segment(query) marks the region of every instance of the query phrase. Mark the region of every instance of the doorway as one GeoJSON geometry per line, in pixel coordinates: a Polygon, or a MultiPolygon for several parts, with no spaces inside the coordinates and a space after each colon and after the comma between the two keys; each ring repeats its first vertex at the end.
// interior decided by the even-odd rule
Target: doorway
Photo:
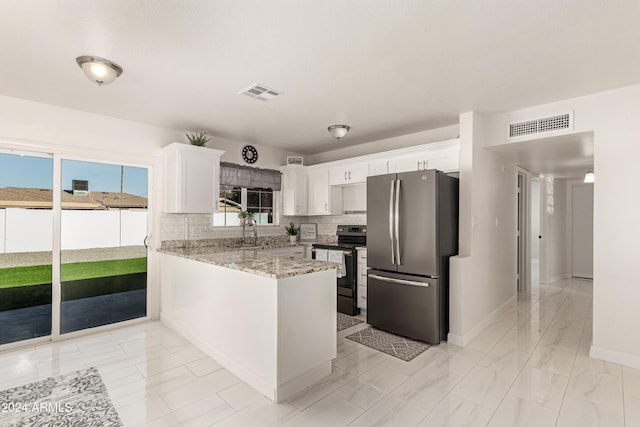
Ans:
{"type": "Polygon", "coordinates": [[[129,165],[71,160],[55,154],[19,153],[13,152],[0,152],[0,318],[4,327],[0,329],[0,346],[37,338],[55,339],[62,334],[134,319],[147,317],[147,252],[145,243],[148,227],[148,168],[129,165]]]}
{"type": "Polygon", "coordinates": [[[572,185],[571,200],[571,255],[571,275],[575,278],[588,279],[593,280],[593,184],[576,184],[572,185]]]}
{"type": "Polygon", "coordinates": [[[517,292],[529,292],[531,282],[529,272],[531,265],[529,253],[529,228],[530,219],[529,210],[529,172],[518,167],[517,182],[517,228],[516,232],[517,246],[517,267],[516,272],[517,292]]]}

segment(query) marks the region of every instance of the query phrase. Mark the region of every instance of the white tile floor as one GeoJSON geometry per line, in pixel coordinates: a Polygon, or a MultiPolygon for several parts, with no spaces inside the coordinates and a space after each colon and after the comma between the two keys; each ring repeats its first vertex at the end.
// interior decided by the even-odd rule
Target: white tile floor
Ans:
{"type": "Polygon", "coordinates": [[[87,337],[15,351],[0,353],[0,389],[6,388],[90,366],[97,366],[125,426],[209,426],[464,426],[608,426],[640,426],[640,371],[588,358],[592,326],[592,284],[586,281],[567,280],[551,285],[534,286],[530,297],[523,297],[465,348],[444,344],[432,347],[409,363],[346,340],[345,336],[368,325],[362,324],[338,333],[338,353],[331,376],[287,403],[275,405],[158,321],[149,322],[87,337]]]}

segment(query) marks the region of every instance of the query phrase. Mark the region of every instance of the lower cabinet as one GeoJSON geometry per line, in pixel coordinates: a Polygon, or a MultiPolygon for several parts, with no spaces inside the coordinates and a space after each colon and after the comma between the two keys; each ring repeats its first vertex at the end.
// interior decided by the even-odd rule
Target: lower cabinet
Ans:
{"type": "Polygon", "coordinates": [[[357,304],[358,308],[366,310],[367,306],[367,252],[366,248],[362,248],[357,250],[358,255],[357,270],[357,304]]]}

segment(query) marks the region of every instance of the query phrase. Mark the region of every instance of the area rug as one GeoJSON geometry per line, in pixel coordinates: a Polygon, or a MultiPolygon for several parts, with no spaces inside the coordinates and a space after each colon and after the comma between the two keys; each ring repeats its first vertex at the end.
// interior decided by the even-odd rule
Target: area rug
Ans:
{"type": "Polygon", "coordinates": [[[92,367],[56,377],[52,377],[25,385],[0,391],[0,426],[58,426],[107,427],[124,426],[109,398],[106,388],[96,368],[92,367]]]}
{"type": "Polygon", "coordinates": [[[383,331],[369,327],[346,337],[351,340],[359,343],[371,348],[385,353],[405,361],[411,360],[428,349],[430,345],[425,343],[394,335],[383,331]]]}
{"type": "Polygon", "coordinates": [[[337,330],[338,332],[364,322],[363,321],[354,317],[338,312],[337,315],[337,330]]]}

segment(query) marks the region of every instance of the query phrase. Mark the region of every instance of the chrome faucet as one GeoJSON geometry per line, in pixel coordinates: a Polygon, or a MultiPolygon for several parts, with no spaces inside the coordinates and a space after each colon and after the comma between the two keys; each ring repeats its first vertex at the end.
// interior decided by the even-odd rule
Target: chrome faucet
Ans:
{"type": "Polygon", "coordinates": [[[245,245],[246,243],[246,226],[248,225],[248,226],[253,228],[253,245],[257,247],[257,225],[254,221],[253,223],[249,224],[242,224],[242,244],[245,245]]]}

